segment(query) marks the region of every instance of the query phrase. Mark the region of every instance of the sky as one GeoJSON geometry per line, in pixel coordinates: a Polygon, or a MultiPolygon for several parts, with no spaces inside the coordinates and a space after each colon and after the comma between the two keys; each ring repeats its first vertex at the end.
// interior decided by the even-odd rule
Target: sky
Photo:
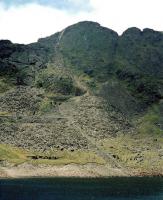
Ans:
{"type": "Polygon", "coordinates": [[[15,43],[23,43],[25,44],[35,42],[40,38],[48,36],[60,31],[66,27],[80,21],[94,21],[99,23],[103,26],[110,28],[116,31],[121,35],[128,27],[137,27],[141,29],[146,28],[151,28],[159,31],[163,31],[163,0],[0,0],[0,39],[8,39],[15,43]]]}

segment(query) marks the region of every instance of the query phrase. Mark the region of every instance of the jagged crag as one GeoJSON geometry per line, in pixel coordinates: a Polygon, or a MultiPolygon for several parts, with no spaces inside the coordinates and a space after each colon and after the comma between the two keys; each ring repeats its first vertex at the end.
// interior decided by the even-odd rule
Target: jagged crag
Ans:
{"type": "Polygon", "coordinates": [[[163,95],[163,33],[148,29],[142,31],[137,28],[129,28],[120,36],[112,30],[101,26],[97,23],[85,21],[75,24],[49,37],[40,39],[36,42],[28,45],[14,44],[7,40],[0,40],[0,140],[2,144],[6,144],[29,150],[40,152],[45,152],[51,149],[64,149],[74,151],[93,151],[111,165],[124,168],[141,169],[149,171],[162,173],[163,143],[163,103],[162,99],[163,95]]]}

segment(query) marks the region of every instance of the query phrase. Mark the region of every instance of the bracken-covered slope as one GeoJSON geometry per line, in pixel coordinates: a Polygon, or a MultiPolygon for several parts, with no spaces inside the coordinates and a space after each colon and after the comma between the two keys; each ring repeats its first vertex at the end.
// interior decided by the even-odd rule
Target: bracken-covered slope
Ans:
{"type": "Polygon", "coordinates": [[[7,40],[0,40],[0,141],[4,144],[12,145],[33,151],[42,152],[69,150],[72,154],[75,151],[89,151],[93,152],[113,167],[139,169],[146,171],[162,173],[163,139],[163,103],[162,99],[163,95],[163,33],[148,29],[142,31],[137,28],[129,28],[120,37],[115,31],[102,27],[97,23],[87,21],[78,23],[67,28],[60,32],[46,38],[39,39],[37,43],[26,45],[14,44],[7,40]]]}

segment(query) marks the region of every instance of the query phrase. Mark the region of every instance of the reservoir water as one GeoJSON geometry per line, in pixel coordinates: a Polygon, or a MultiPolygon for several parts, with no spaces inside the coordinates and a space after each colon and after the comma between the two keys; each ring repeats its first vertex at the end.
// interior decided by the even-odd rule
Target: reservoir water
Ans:
{"type": "Polygon", "coordinates": [[[146,177],[140,178],[120,178],[99,178],[95,179],[79,178],[41,178],[19,179],[0,179],[0,200],[163,200],[163,178],[150,178],[146,177]]]}

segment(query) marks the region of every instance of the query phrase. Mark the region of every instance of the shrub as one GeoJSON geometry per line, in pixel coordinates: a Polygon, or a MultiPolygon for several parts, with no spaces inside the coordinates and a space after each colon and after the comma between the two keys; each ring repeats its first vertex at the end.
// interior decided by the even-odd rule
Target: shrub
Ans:
{"type": "Polygon", "coordinates": [[[41,72],[36,79],[36,85],[43,88],[49,92],[59,93],[64,95],[68,95],[74,93],[75,89],[73,84],[73,80],[70,75],[67,74],[61,70],[55,70],[47,68],[47,69],[42,70],[41,72]]]}

